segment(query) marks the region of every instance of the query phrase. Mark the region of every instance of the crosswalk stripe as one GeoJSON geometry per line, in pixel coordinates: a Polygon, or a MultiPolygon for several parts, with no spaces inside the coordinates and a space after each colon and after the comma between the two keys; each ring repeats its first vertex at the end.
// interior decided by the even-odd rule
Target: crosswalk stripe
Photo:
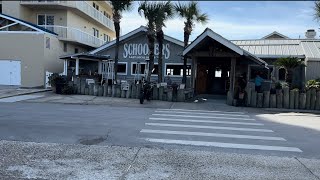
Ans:
{"type": "Polygon", "coordinates": [[[197,116],[187,115],[183,115],[167,114],[151,114],[154,116],[165,116],[180,117],[184,117],[199,118],[204,118],[211,119],[209,118],[218,119],[229,119],[244,120],[254,121],[254,119],[250,118],[233,117],[223,117],[219,116],[221,117],[213,116],[197,116]]]}
{"type": "Polygon", "coordinates": [[[158,109],[156,110],[167,111],[183,111],[198,112],[212,112],[212,113],[216,112],[220,112],[234,114],[246,114],[243,112],[235,112],[221,111],[214,111],[200,110],[196,110],[182,109],[158,109]]]}
{"type": "Polygon", "coordinates": [[[280,151],[299,152],[304,152],[298,148],[293,147],[275,146],[258,145],[246,144],[227,143],[215,142],[198,141],[182,140],[162,139],[144,138],[146,140],[152,142],[162,143],[171,144],[191,145],[198,146],[206,146],[215,147],[228,148],[245,149],[264,150],[276,151],[280,151]]]}
{"type": "Polygon", "coordinates": [[[243,125],[249,125],[262,126],[265,124],[259,123],[253,123],[241,122],[237,122],[221,121],[204,120],[185,119],[181,119],[167,118],[149,118],[150,120],[163,121],[171,121],[188,122],[194,122],[209,123],[222,124],[226,124],[243,125]]]}
{"type": "Polygon", "coordinates": [[[194,125],[176,124],[158,123],[145,123],[146,125],[150,126],[154,126],[171,127],[181,127],[192,128],[209,129],[214,129],[227,130],[242,131],[246,131],[263,132],[274,132],[274,131],[266,129],[262,129],[248,128],[242,128],[230,127],[212,126],[194,125]]]}
{"type": "Polygon", "coordinates": [[[231,114],[223,113],[207,113],[191,112],[187,112],[173,111],[167,112],[169,111],[156,111],[154,112],[161,113],[171,113],[186,114],[192,114],[207,115],[222,116],[233,116],[246,117],[250,117],[247,115],[231,114]]]}
{"type": "Polygon", "coordinates": [[[143,129],[139,132],[144,133],[151,133],[162,134],[179,135],[183,135],[198,136],[217,137],[231,138],[246,139],[251,139],[268,140],[272,140],[283,141],[287,141],[283,138],[279,137],[259,136],[247,135],[229,134],[211,133],[198,132],[180,131],[159,130],[146,129],[143,129]]]}

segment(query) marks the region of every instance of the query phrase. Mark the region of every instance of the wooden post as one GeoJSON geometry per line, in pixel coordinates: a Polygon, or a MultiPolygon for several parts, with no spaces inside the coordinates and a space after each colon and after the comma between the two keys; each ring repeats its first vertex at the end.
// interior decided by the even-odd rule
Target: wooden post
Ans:
{"type": "Polygon", "coordinates": [[[123,98],[126,98],[126,90],[121,90],[121,96],[119,97],[123,98]]]}
{"type": "Polygon", "coordinates": [[[172,100],[172,95],[173,91],[170,89],[168,89],[167,94],[167,101],[171,102],[172,100]]]}
{"type": "Polygon", "coordinates": [[[277,108],[283,108],[283,95],[284,94],[280,93],[276,95],[277,108]]]}
{"type": "Polygon", "coordinates": [[[270,91],[264,91],[263,94],[263,107],[265,108],[269,108],[270,100],[270,91]]]}
{"type": "Polygon", "coordinates": [[[112,96],[112,85],[108,85],[107,88],[107,96],[110,97],[112,96]]]}
{"type": "Polygon", "coordinates": [[[136,92],[136,99],[139,99],[140,97],[141,88],[142,88],[141,84],[137,84],[136,87],[137,85],[136,92]]]}
{"type": "Polygon", "coordinates": [[[288,109],[290,106],[290,98],[289,87],[284,87],[283,90],[283,102],[284,108],[288,109]]]}
{"type": "Polygon", "coordinates": [[[87,87],[85,87],[85,95],[89,95],[89,88],[87,87]]]}
{"type": "Polygon", "coordinates": [[[105,96],[105,98],[108,94],[108,86],[106,82],[104,85],[103,83],[103,96],[105,96]]]}
{"type": "Polygon", "coordinates": [[[94,95],[94,84],[92,83],[90,84],[89,85],[89,95],[94,95]]]}
{"type": "Polygon", "coordinates": [[[263,106],[263,93],[257,93],[257,106],[258,108],[262,108],[263,106]]]}
{"type": "Polygon", "coordinates": [[[115,86],[116,90],[116,97],[120,98],[121,96],[121,85],[120,84],[116,84],[116,88],[115,86]]]}
{"type": "Polygon", "coordinates": [[[270,108],[276,108],[277,103],[276,102],[276,94],[271,94],[270,97],[270,108]]]}
{"type": "Polygon", "coordinates": [[[158,98],[159,100],[163,100],[164,87],[162,86],[160,86],[159,89],[159,94],[158,98]]]}
{"type": "Polygon", "coordinates": [[[179,102],[184,102],[185,100],[185,98],[184,89],[178,89],[178,93],[177,100],[179,102]]]}
{"type": "Polygon", "coordinates": [[[295,97],[294,90],[290,90],[290,96],[289,94],[290,99],[289,106],[290,109],[294,109],[295,102],[294,104],[295,97]]]}
{"type": "Polygon", "coordinates": [[[311,101],[311,90],[309,90],[311,89],[307,90],[306,95],[306,109],[310,109],[311,105],[310,103],[311,101]]]}
{"type": "Polygon", "coordinates": [[[227,92],[227,104],[231,106],[232,106],[233,102],[233,98],[232,93],[230,90],[227,92]]]}
{"type": "Polygon", "coordinates": [[[256,91],[252,91],[251,96],[251,100],[250,104],[252,107],[256,107],[257,105],[257,92],[256,91]]]}
{"type": "Polygon", "coordinates": [[[306,105],[306,93],[300,93],[299,102],[299,108],[301,109],[305,109],[306,105]]]}
{"type": "Polygon", "coordinates": [[[315,94],[317,94],[316,99],[316,107],[315,108],[316,110],[320,110],[320,91],[316,91],[318,92],[315,94]]]}
{"type": "Polygon", "coordinates": [[[295,90],[294,95],[294,109],[299,109],[299,90],[295,90]]]}
{"type": "Polygon", "coordinates": [[[80,82],[80,92],[83,96],[85,93],[85,89],[86,81],[83,77],[80,82]]]}
{"type": "Polygon", "coordinates": [[[316,99],[316,90],[317,89],[313,88],[311,90],[311,96],[310,100],[311,98],[310,105],[310,109],[313,110],[315,109],[316,99]]]}
{"type": "Polygon", "coordinates": [[[128,85],[128,90],[126,92],[126,98],[130,98],[131,94],[131,84],[128,85]]]}
{"type": "Polygon", "coordinates": [[[151,99],[155,100],[159,100],[158,99],[159,94],[158,96],[158,90],[157,86],[154,86],[153,89],[153,98],[151,99]]]}
{"type": "Polygon", "coordinates": [[[103,96],[103,86],[99,85],[98,86],[98,96],[103,96]]]}
{"type": "Polygon", "coordinates": [[[94,96],[98,96],[98,84],[94,84],[93,93],[94,96]]]}
{"type": "Polygon", "coordinates": [[[231,94],[232,100],[231,102],[233,102],[234,95],[235,83],[235,77],[236,59],[237,58],[233,57],[231,59],[231,63],[230,78],[230,90],[229,90],[231,94]]]}
{"type": "Polygon", "coordinates": [[[136,96],[137,92],[136,94],[137,87],[135,83],[132,84],[131,93],[131,98],[134,98],[135,100],[136,96]]]}
{"type": "Polygon", "coordinates": [[[251,100],[251,96],[252,88],[247,88],[247,106],[250,106],[251,100]]]}

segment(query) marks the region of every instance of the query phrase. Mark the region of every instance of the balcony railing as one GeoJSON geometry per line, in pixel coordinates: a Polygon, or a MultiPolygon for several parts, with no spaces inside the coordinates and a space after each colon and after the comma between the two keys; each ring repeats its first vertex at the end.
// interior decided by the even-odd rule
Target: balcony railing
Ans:
{"type": "Polygon", "coordinates": [[[97,10],[87,2],[85,1],[64,1],[46,0],[24,0],[19,2],[22,4],[27,5],[58,5],[70,7],[75,8],[81,11],[97,21],[110,29],[114,31],[114,26],[113,21],[105,16],[104,14],[97,10]]]}
{"type": "Polygon", "coordinates": [[[59,39],[63,40],[76,42],[87,45],[93,47],[99,47],[105,43],[107,42],[87,33],[75,28],[62,26],[50,25],[40,25],[40,26],[45,28],[58,34],[59,39]]]}

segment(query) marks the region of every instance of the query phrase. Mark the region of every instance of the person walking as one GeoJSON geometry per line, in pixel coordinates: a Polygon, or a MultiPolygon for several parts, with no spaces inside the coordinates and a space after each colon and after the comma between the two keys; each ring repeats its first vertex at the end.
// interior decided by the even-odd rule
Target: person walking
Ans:
{"type": "Polygon", "coordinates": [[[262,82],[265,80],[261,77],[260,76],[261,73],[257,73],[255,79],[255,89],[258,93],[261,92],[261,88],[262,82]]]}

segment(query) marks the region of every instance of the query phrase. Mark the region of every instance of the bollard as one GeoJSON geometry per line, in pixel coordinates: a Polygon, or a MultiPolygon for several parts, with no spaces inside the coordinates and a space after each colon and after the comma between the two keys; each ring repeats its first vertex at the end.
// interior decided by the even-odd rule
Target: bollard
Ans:
{"type": "Polygon", "coordinates": [[[135,85],[137,86],[136,91],[136,99],[139,99],[140,97],[140,96],[142,85],[140,84],[135,85]]]}
{"type": "Polygon", "coordinates": [[[178,93],[177,100],[179,102],[184,102],[185,100],[185,98],[184,89],[178,89],[178,93]]]}
{"type": "Polygon", "coordinates": [[[116,86],[115,84],[116,93],[117,94],[115,94],[117,98],[120,98],[121,96],[121,85],[117,84],[116,86]]]}
{"type": "Polygon", "coordinates": [[[276,108],[277,103],[276,102],[276,94],[271,94],[270,97],[270,108],[276,108]]]}
{"type": "Polygon", "coordinates": [[[119,97],[123,98],[126,98],[126,90],[121,90],[121,96],[119,97]]]}
{"type": "Polygon", "coordinates": [[[158,88],[159,87],[155,86],[153,88],[153,100],[158,100],[158,95],[159,97],[158,92],[158,88]]]}
{"type": "Polygon", "coordinates": [[[137,92],[136,94],[137,87],[136,84],[132,84],[131,93],[131,98],[134,98],[135,100],[136,97],[137,92]]]}
{"type": "Polygon", "coordinates": [[[284,108],[288,109],[290,106],[290,98],[289,87],[284,87],[283,90],[283,102],[284,108]]]}
{"type": "Polygon", "coordinates": [[[305,109],[306,107],[306,94],[304,93],[300,93],[299,102],[299,108],[301,109],[305,109]]]}
{"type": "Polygon", "coordinates": [[[80,84],[81,82],[80,87],[80,94],[84,95],[85,93],[85,89],[86,83],[85,79],[81,79],[80,84]]]}
{"type": "Polygon", "coordinates": [[[263,107],[265,108],[269,108],[270,100],[270,91],[264,91],[263,94],[263,107]]]}
{"type": "Polygon", "coordinates": [[[89,88],[87,86],[85,89],[85,95],[89,95],[89,88]]]}
{"type": "Polygon", "coordinates": [[[247,99],[246,103],[247,101],[247,106],[250,106],[251,100],[251,98],[252,88],[248,88],[247,91],[247,99]]]}
{"type": "Polygon", "coordinates": [[[115,97],[116,95],[116,85],[114,84],[112,84],[111,89],[111,97],[115,97]]]}

